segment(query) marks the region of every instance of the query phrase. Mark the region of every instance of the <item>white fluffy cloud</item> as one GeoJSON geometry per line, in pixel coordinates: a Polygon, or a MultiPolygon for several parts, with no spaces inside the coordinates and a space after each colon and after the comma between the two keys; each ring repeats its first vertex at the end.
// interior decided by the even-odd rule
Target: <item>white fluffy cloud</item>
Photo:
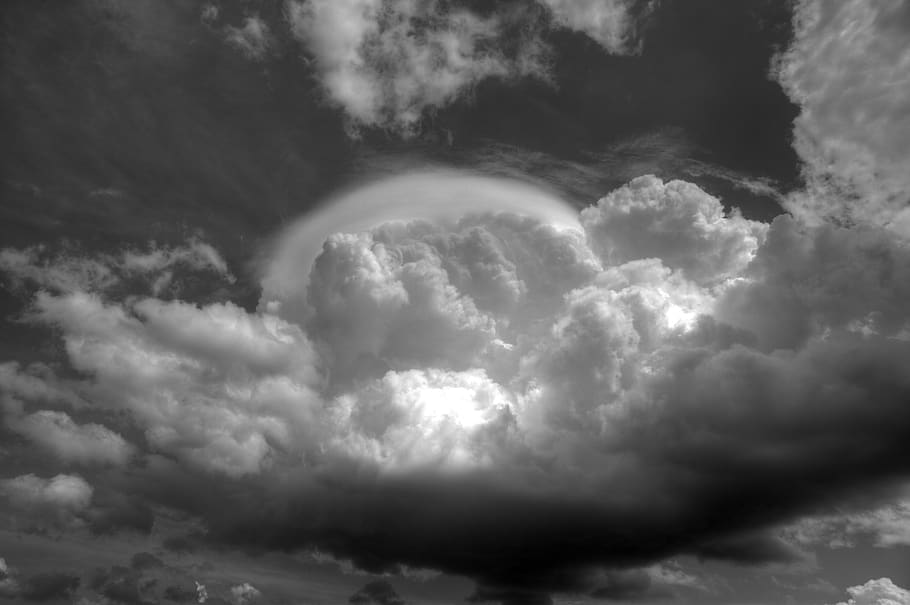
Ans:
{"type": "Polygon", "coordinates": [[[659,258],[668,267],[680,270],[687,277],[699,283],[715,283],[722,279],[739,275],[753,257],[767,230],[767,224],[744,219],[736,209],[726,217],[720,201],[693,184],[680,181],[665,183],[653,176],[643,176],[636,179],[602,199],[597,205],[582,211],[582,221],[593,247],[610,266],[641,258],[659,258]]]}
{"type": "Polygon", "coordinates": [[[777,67],[779,79],[792,99],[802,107],[795,124],[795,146],[804,163],[804,171],[809,188],[790,197],[788,208],[807,220],[831,217],[841,220],[887,225],[905,235],[910,235],[910,155],[906,142],[910,137],[910,52],[906,42],[910,29],[910,7],[901,0],[846,0],[840,3],[821,0],[801,0],[797,5],[795,18],[796,36],[792,46],[780,59],[777,67]]]}
{"type": "Polygon", "coordinates": [[[308,420],[315,397],[310,387],[317,379],[312,353],[300,329],[271,316],[252,316],[232,304],[216,304],[202,309],[185,303],[143,299],[131,305],[107,304],[95,295],[75,293],[59,296],[40,293],[35,302],[37,317],[66,331],[67,352],[74,367],[95,376],[95,382],[86,386],[87,396],[104,409],[129,409],[144,428],[152,448],[175,456],[191,465],[241,475],[262,470],[274,448],[289,447],[300,431],[315,430],[308,420]]]}
{"type": "Polygon", "coordinates": [[[848,601],[839,603],[836,605],[910,605],[910,592],[896,585],[888,578],[872,579],[862,585],[848,588],[847,591],[850,596],[848,601]]]}

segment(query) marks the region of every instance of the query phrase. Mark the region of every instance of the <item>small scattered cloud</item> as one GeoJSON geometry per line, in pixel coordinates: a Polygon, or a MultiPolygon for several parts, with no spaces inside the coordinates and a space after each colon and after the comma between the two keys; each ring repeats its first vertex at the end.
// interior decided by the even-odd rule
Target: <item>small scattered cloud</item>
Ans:
{"type": "MultiPolygon", "coordinates": [[[[246,16],[241,27],[225,26],[224,33],[226,41],[241,52],[248,58],[252,60],[261,60],[266,56],[272,43],[272,34],[266,22],[257,15],[246,16]]],[[[210,10],[208,14],[203,10],[203,19],[212,14],[210,10]]]]}
{"type": "Polygon", "coordinates": [[[235,605],[251,605],[258,602],[262,596],[263,593],[249,583],[243,583],[231,587],[230,592],[231,602],[235,605]]]}

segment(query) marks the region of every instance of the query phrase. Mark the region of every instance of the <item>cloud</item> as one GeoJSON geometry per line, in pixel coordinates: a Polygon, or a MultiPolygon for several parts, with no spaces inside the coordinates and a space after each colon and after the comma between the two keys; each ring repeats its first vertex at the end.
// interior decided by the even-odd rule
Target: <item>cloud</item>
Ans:
{"type": "Polygon", "coordinates": [[[910,28],[910,10],[902,0],[875,2],[859,0],[831,3],[820,0],[803,0],[797,4],[794,21],[795,37],[790,49],[779,58],[776,73],[786,92],[802,109],[794,125],[795,147],[804,164],[803,173],[807,181],[807,191],[794,194],[786,205],[791,211],[807,220],[823,218],[886,225],[905,236],[910,234],[910,180],[906,167],[910,161],[906,144],[910,131],[910,81],[905,77],[910,65],[910,50],[905,42],[910,28]]]}
{"type": "Polygon", "coordinates": [[[647,4],[630,0],[540,0],[552,13],[554,22],[560,26],[583,33],[599,44],[610,53],[619,55],[630,54],[640,49],[636,37],[636,5],[647,4]]]}
{"type": "Polygon", "coordinates": [[[815,546],[822,545],[828,548],[847,548],[855,546],[860,540],[871,540],[875,546],[883,548],[902,546],[910,546],[910,500],[903,498],[868,510],[835,512],[803,518],[792,525],[782,529],[783,535],[788,539],[798,544],[815,546]]]}
{"type": "Polygon", "coordinates": [[[720,201],[692,184],[677,180],[664,184],[659,178],[646,176],[637,178],[600,201],[596,206],[582,211],[582,221],[595,250],[607,264],[618,265],[631,260],[646,258],[658,258],[669,268],[678,269],[688,278],[699,283],[715,283],[722,279],[738,275],[748,265],[764,238],[767,224],[744,219],[737,209],[726,216],[720,201]]]}
{"type": "Polygon", "coordinates": [[[48,479],[44,479],[33,474],[29,474],[7,479],[0,480],[0,494],[4,495],[14,506],[25,510],[46,509],[63,513],[69,513],[81,511],[87,508],[91,501],[93,489],[87,482],[77,475],[68,475],[60,474],[48,479]]]}
{"type": "Polygon", "coordinates": [[[0,597],[13,599],[20,593],[20,587],[15,569],[9,567],[5,559],[0,556],[0,597]]]}
{"type": "Polygon", "coordinates": [[[230,590],[231,600],[234,605],[248,605],[257,602],[262,595],[261,592],[249,583],[244,583],[233,586],[230,590]]]}
{"type": "Polygon", "coordinates": [[[881,578],[867,581],[864,585],[849,587],[847,591],[850,596],[848,601],[839,603],[836,605],[905,605],[910,604],[910,592],[896,585],[888,578],[881,578]]]}
{"type": "MultiPolygon", "coordinates": [[[[263,19],[255,15],[245,17],[242,27],[226,26],[224,32],[225,38],[228,43],[236,48],[251,60],[260,60],[264,58],[270,49],[272,35],[268,26],[263,19]]],[[[203,17],[213,14],[204,8],[203,17]]]]}
{"type": "Polygon", "coordinates": [[[435,0],[424,2],[413,0],[289,0],[285,7],[293,34],[312,55],[324,89],[332,103],[341,106],[354,125],[382,127],[405,134],[415,131],[425,113],[449,104],[484,79],[545,75],[545,49],[534,38],[504,45],[505,25],[497,15],[481,16],[463,8],[454,8],[435,0]]]}
{"type": "Polygon", "coordinates": [[[209,244],[193,238],[185,246],[169,247],[149,243],[147,250],[128,248],[117,254],[100,254],[92,259],[76,252],[67,253],[60,251],[53,255],[44,244],[19,250],[8,248],[0,249],[0,269],[15,287],[21,288],[28,283],[54,292],[110,291],[125,284],[147,288],[156,295],[179,292],[179,283],[173,283],[181,270],[197,272],[210,271],[220,276],[229,283],[236,281],[221,255],[209,244]]]}
{"type": "Polygon", "coordinates": [[[99,424],[91,423],[79,425],[66,413],[48,410],[42,410],[16,418],[7,419],[7,424],[14,431],[24,436],[40,447],[50,452],[64,462],[80,464],[109,464],[121,467],[128,462],[134,450],[120,435],[99,424]]]}
{"type": "Polygon", "coordinates": [[[97,376],[89,397],[101,408],[129,410],[145,429],[145,437],[154,450],[171,454],[191,465],[237,476],[263,469],[274,447],[288,446],[296,437],[281,417],[292,418],[294,426],[306,431],[307,399],[316,400],[308,385],[317,379],[308,343],[299,328],[270,316],[252,316],[232,304],[216,304],[203,309],[179,301],[139,300],[128,307],[105,303],[94,295],[79,293],[57,296],[38,294],[35,316],[68,332],[68,350],[74,367],[97,376]]]}
{"type": "Polygon", "coordinates": [[[74,383],[9,365],[8,375],[25,407],[42,403],[54,389],[78,391],[84,406],[129,417],[141,463],[127,473],[99,474],[95,510],[115,488],[198,518],[205,525],[198,541],[257,549],[318,550],[373,574],[398,573],[404,566],[439,570],[477,580],[476,601],[546,602],[554,593],[659,594],[699,588],[695,579],[655,563],[680,554],[751,564],[797,560],[802,554],[777,534],[779,526],[910,471],[905,445],[910,434],[907,288],[910,252],[889,230],[872,226],[807,225],[786,215],[768,225],[746,220],[695,185],[643,177],[598,201],[576,224],[552,224],[547,204],[524,217],[492,205],[461,216],[426,214],[417,220],[335,222],[314,261],[310,248],[279,247],[277,255],[288,281],[267,294],[255,312],[227,302],[206,304],[78,290],[35,293],[30,318],[59,330],[69,366],[81,373],[74,383]]]}
{"type": "Polygon", "coordinates": [[[469,96],[473,88],[487,79],[514,80],[531,77],[549,83],[552,50],[547,36],[548,28],[568,29],[584,33],[611,54],[631,54],[639,51],[638,23],[650,10],[652,3],[641,0],[546,0],[502,3],[491,9],[473,9],[465,5],[435,1],[397,0],[288,0],[285,7],[292,34],[308,51],[329,101],[344,110],[354,134],[359,127],[378,127],[407,136],[416,133],[425,117],[452,103],[469,96]]]}

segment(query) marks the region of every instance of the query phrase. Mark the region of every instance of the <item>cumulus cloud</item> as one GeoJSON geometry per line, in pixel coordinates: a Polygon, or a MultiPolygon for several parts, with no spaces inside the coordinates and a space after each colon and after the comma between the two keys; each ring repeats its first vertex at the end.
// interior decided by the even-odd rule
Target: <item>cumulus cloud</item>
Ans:
{"type": "Polygon", "coordinates": [[[87,396],[101,408],[129,410],[145,430],[145,437],[154,449],[174,456],[191,465],[238,475],[259,471],[268,464],[270,452],[290,444],[297,438],[296,429],[314,431],[316,427],[307,425],[308,401],[315,401],[310,385],[318,380],[311,351],[301,329],[272,316],[254,316],[231,304],[215,304],[203,309],[180,301],[140,300],[131,305],[107,304],[95,295],[77,293],[59,296],[38,294],[35,316],[68,332],[67,349],[73,366],[96,377],[87,396]]]}
{"type": "MultiPolygon", "coordinates": [[[[696,186],[644,176],[583,211],[579,225],[555,225],[543,215],[519,216],[506,204],[460,216],[371,224],[329,235],[315,260],[302,253],[300,270],[253,312],[229,303],[197,304],[76,289],[36,293],[31,319],[59,329],[69,364],[86,378],[69,385],[93,409],[124,412],[142,435],[145,464],[118,480],[156,502],[205,519],[205,540],[279,549],[316,549],[372,573],[396,573],[408,565],[467,576],[479,582],[475,600],[546,602],[550,593],[617,595],[669,593],[698,587],[698,580],[656,562],[681,553],[748,563],[792,560],[800,553],[776,534],[778,526],[887,477],[910,473],[905,445],[910,434],[910,343],[906,300],[910,249],[885,228],[807,225],[789,216],[766,225],[748,221],[696,186]]],[[[32,373],[9,366],[24,405],[38,404],[41,391],[62,388],[52,372],[32,373]]]]}
{"type": "Polygon", "coordinates": [[[905,605],[910,604],[910,592],[896,585],[888,578],[872,579],[862,585],[848,588],[847,591],[850,596],[848,601],[839,603],[836,605],[905,605]]]}
{"type": "Polygon", "coordinates": [[[910,177],[906,168],[910,161],[906,143],[910,134],[910,83],[906,76],[910,66],[910,48],[906,43],[910,27],[910,9],[903,0],[826,2],[822,0],[801,0],[795,8],[795,38],[791,47],[778,61],[776,72],[785,90],[802,109],[794,128],[796,149],[803,161],[808,188],[791,196],[787,207],[803,219],[833,218],[842,221],[887,225],[906,236],[910,233],[910,177]]]}
{"type": "Polygon", "coordinates": [[[665,183],[653,176],[638,177],[600,201],[596,206],[582,211],[582,221],[594,248],[608,265],[620,265],[630,260],[645,258],[658,258],[669,268],[678,269],[688,278],[699,283],[713,283],[725,278],[736,276],[748,265],[765,236],[768,226],[763,223],[744,219],[738,210],[733,210],[727,217],[719,200],[692,184],[679,180],[665,183]]]}

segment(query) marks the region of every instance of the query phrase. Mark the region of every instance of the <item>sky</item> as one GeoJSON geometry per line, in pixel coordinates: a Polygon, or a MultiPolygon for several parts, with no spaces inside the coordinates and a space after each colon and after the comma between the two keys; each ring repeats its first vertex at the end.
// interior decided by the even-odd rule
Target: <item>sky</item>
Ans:
{"type": "Polygon", "coordinates": [[[668,603],[687,605],[910,605],[910,1],[896,0],[5,0],[0,18],[0,602],[87,605],[201,604],[224,605],[562,605],[668,603]]]}

